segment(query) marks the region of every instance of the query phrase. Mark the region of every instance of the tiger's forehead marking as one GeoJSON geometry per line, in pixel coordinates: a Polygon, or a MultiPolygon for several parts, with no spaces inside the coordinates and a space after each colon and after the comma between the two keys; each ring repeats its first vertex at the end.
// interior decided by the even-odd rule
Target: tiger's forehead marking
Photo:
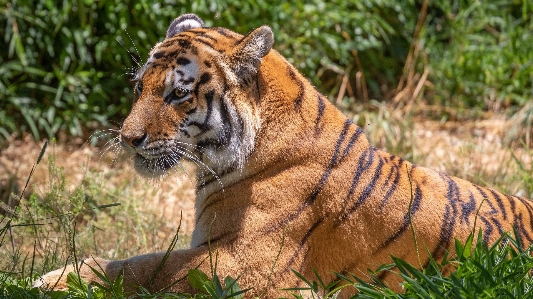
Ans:
{"type": "Polygon", "coordinates": [[[244,36],[224,28],[195,28],[190,29],[156,44],[152,49],[148,60],[138,71],[133,80],[140,81],[147,71],[159,69],[158,73],[164,77],[165,87],[164,95],[168,95],[174,88],[191,89],[200,71],[200,64],[211,59],[205,55],[213,58],[227,52],[231,51],[237,43],[244,36]],[[201,51],[197,50],[201,47],[201,51]]]}
{"type": "Polygon", "coordinates": [[[163,96],[165,97],[173,91],[176,88],[188,90],[193,90],[193,84],[198,76],[198,66],[196,61],[187,59],[188,58],[180,57],[177,59],[178,67],[174,68],[174,67],[168,69],[165,78],[165,90],[163,96]],[[180,62],[182,63],[180,66],[180,62]]]}

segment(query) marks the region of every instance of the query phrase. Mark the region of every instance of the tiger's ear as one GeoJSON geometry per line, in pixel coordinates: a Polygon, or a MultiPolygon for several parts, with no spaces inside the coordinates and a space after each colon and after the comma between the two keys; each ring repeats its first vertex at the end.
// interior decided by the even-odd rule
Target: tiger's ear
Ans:
{"type": "Polygon", "coordinates": [[[166,38],[169,38],[186,30],[194,28],[203,28],[204,24],[203,20],[194,14],[184,14],[175,19],[170,25],[168,29],[167,28],[166,38]]]}
{"type": "Polygon", "coordinates": [[[274,42],[274,36],[270,26],[262,26],[255,29],[240,40],[228,56],[230,63],[235,74],[241,79],[245,80],[257,72],[260,66],[262,58],[270,51],[274,42]]]}

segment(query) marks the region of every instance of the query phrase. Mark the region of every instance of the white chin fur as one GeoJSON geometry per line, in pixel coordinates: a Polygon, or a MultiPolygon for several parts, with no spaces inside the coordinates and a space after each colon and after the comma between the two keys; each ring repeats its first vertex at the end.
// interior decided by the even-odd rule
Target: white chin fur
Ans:
{"type": "Polygon", "coordinates": [[[158,178],[166,174],[168,170],[169,169],[161,169],[163,168],[157,166],[152,163],[151,163],[137,155],[136,155],[133,160],[134,168],[137,172],[139,174],[144,177],[151,178],[158,178]]]}

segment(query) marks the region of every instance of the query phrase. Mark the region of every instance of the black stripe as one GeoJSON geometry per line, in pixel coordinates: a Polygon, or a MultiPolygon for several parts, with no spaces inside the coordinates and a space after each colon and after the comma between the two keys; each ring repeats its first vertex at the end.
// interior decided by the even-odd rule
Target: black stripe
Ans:
{"type": "Polygon", "coordinates": [[[220,108],[222,124],[221,134],[219,134],[218,139],[217,141],[219,145],[224,145],[228,144],[231,136],[232,128],[229,111],[224,99],[222,97],[220,100],[220,108]]]}
{"type": "MultiPolygon", "coordinates": [[[[491,235],[493,231],[493,227],[491,223],[484,217],[480,215],[479,217],[485,225],[485,229],[483,231],[483,242],[488,245],[490,236],[491,235]]],[[[473,232],[476,233],[478,232],[473,232]]]]}
{"type": "Polygon", "coordinates": [[[379,246],[375,253],[380,251],[386,248],[406,231],[410,224],[410,220],[412,221],[415,214],[419,209],[422,197],[422,192],[418,184],[415,190],[412,204],[409,211],[404,215],[403,222],[401,226],[386,240],[379,246]]]}
{"type": "Polygon", "coordinates": [[[186,138],[190,138],[191,137],[189,133],[188,133],[185,129],[181,128],[178,130],[183,133],[184,135],[185,133],[186,138]]]}
{"type": "Polygon", "coordinates": [[[189,40],[182,39],[178,39],[179,46],[186,49],[190,47],[191,44],[189,40]]]}
{"type": "Polygon", "coordinates": [[[496,200],[500,210],[501,211],[503,215],[503,219],[506,220],[507,220],[507,213],[505,209],[505,207],[500,196],[493,190],[492,189],[488,189],[496,200]]]}
{"type": "Polygon", "coordinates": [[[304,246],[307,241],[312,233],[325,219],[325,217],[322,217],[318,219],[304,235],[297,248],[289,260],[286,266],[286,267],[290,267],[294,262],[299,253],[304,246]]]}
{"type": "Polygon", "coordinates": [[[209,90],[205,95],[206,103],[207,107],[206,116],[203,123],[203,126],[207,127],[208,126],[208,122],[211,116],[213,107],[214,90],[209,90]]]}
{"type": "Polygon", "coordinates": [[[390,170],[388,175],[387,176],[387,177],[383,183],[383,186],[389,185],[390,180],[391,180],[393,175],[397,172],[397,166],[395,165],[390,165],[390,170]]]}
{"type": "Polygon", "coordinates": [[[194,94],[198,97],[199,88],[204,84],[208,83],[211,79],[211,75],[210,74],[206,72],[201,75],[199,81],[196,85],[194,89],[194,94]]]}
{"type": "Polygon", "coordinates": [[[184,57],[178,57],[176,60],[177,64],[183,66],[190,64],[191,62],[190,60],[184,57]]]}
{"type": "Polygon", "coordinates": [[[491,217],[491,221],[495,224],[498,229],[500,234],[503,234],[505,232],[502,225],[499,220],[493,217],[491,217]]]}
{"type": "Polygon", "coordinates": [[[173,50],[169,52],[166,53],[167,58],[168,57],[172,57],[176,56],[180,53],[184,51],[181,49],[176,49],[178,50],[173,50]]]}
{"type": "Polygon", "coordinates": [[[189,123],[189,126],[197,126],[200,131],[199,133],[194,136],[194,138],[197,138],[203,134],[210,128],[206,126],[202,123],[197,122],[193,121],[189,123]]]}
{"type": "Polygon", "coordinates": [[[455,217],[450,215],[452,209],[450,205],[446,205],[445,212],[441,226],[441,230],[438,241],[436,247],[432,253],[433,258],[436,260],[440,259],[444,254],[444,252],[448,250],[450,243],[450,241],[453,235],[453,229],[455,225],[455,217]]]}
{"type": "Polygon", "coordinates": [[[352,136],[349,141],[340,158],[340,160],[339,162],[343,160],[348,154],[351,150],[361,134],[363,133],[363,129],[357,126],[356,129],[356,131],[352,136]]]}
{"type": "Polygon", "coordinates": [[[515,196],[511,196],[514,198],[520,200],[523,204],[529,208],[533,208],[533,201],[529,199],[523,198],[525,197],[515,196]]]}
{"type": "Polygon", "coordinates": [[[363,191],[360,196],[356,203],[347,211],[345,216],[344,217],[344,218],[348,217],[351,213],[355,212],[370,196],[378,180],[381,175],[381,173],[384,162],[380,159],[380,160],[372,178],[368,185],[363,189],[363,191]]]}
{"type": "Polygon", "coordinates": [[[290,78],[298,84],[298,93],[296,98],[294,101],[294,107],[297,112],[298,112],[301,106],[303,99],[304,91],[304,87],[302,82],[296,78],[296,74],[293,70],[291,66],[289,64],[288,71],[290,78]]]}
{"type": "Polygon", "coordinates": [[[515,216],[514,224],[513,224],[517,232],[518,236],[516,236],[516,237],[520,238],[519,242],[523,245],[525,244],[523,241],[522,236],[526,238],[530,245],[533,240],[532,238],[528,233],[528,232],[525,228],[523,222],[522,215],[520,212],[519,214],[515,216]]]}
{"type": "Polygon", "coordinates": [[[212,66],[210,62],[206,60],[205,62],[204,60],[204,63],[207,68],[211,68],[211,66],[212,66]]]}
{"type": "Polygon", "coordinates": [[[152,57],[156,59],[158,59],[164,56],[166,54],[163,52],[157,52],[153,54],[152,57]]]}
{"type": "Polygon", "coordinates": [[[214,41],[217,42],[219,41],[215,38],[216,37],[210,36],[207,32],[205,33],[204,33],[201,35],[200,36],[214,41]]]}
{"type": "Polygon", "coordinates": [[[388,275],[391,271],[386,270],[382,270],[377,276],[377,277],[380,281],[384,281],[388,275]]]}
{"type": "Polygon", "coordinates": [[[195,113],[197,111],[197,107],[193,107],[195,108],[192,108],[185,113],[188,115],[195,113]]]}
{"type": "Polygon", "coordinates": [[[306,199],[305,203],[312,204],[326,183],[331,173],[333,168],[337,165],[338,156],[340,151],[341,144],[342,144],[346,136],[349,127],[352,122],[346,119],[342,130],[335,146],[334,152],[332,157],[322,176],[310,196],[306,199]]]}
{"type": "Polygon", "coordinates": [[[487,214],[491,215],[493,214],[497,214],[499,213],[497,209],[494,206],[490,200],[488,196],[483,190],[480,186],[476,185],[474,185],[474,186],[489,205],[491,208],[491,212],[490,210],[487,214]]]}
{"type": "Polygon", "coordinates": [[[346,136],[349,126],[353,123],[346,118],[343,129],[340,134],[335,147],[333,155],[329,163],[321,177],[319,181],[311,193],[306,199],[298,208],[297,210],[291,213],[280,222],[279,225],[275,226],[270,225],[270,227],[264,231],[269,232],[275,231],[281,227],[283,227],[290,222],[300,215],[306,208],[313,204],[317,197],[320,192],[326,183],[330,175],[333,168],[338,165],[338,157],[340,150],[340,148],[346,136]]]}
{"type": "Polygon", "coordinates": [[[396,174],[395,175],[394,179],[382,200],[379,207],[380,211],[384,207],[390,198],[397,188],[400,177],[400,172],[397,165],[391,165],[391,170],[384,184],[385,185],[389,184],[390,179],[391,179],[393,174],[396,174]]]}
{"type": "Polygon", "coordinates": [[[177,81],[181,83],[184,85],[188,85],[194,82],[195,80],[195,78],[194,77],[190,77],[187,79],[181,79],[177,81]]]}
{"type": "MultiPolygon", "coordinates": [[[[529,203],[529,200],[514,196],[510,196],[514,199],[516,199],[520,201],[525,207],[528,212],[529,217],[530,221],[530,226],[529,224],[530,229],[533,229],[533,218],[532,207],[529,203]]],[[[511,198],[510,199],[511,201],[511,198]]]]}
{"type": "Polygon", "coordinates": [[[508,200],[511,207],[511,212],[513,215],[516,214],[516,210],[515,210],[516,208],[514,199],[509,196],[510,195],[505,195],[505,196],[508,200]]]}
{"type": "MultiPolygon", "coordinates": [[[[446,197],[450,203],[451,203],[455,210],[455,203],[460,201],[460,192],[457,184],[454,180],[454,179],[446,175],[445,178],[448,182],[448,185],[446,197]]],[[[454,212],[455,215],[455,211],[454,212]]]]}
{"type": "Polygon", "coordinates": [[[464,220],[469,227],[470,223],[469,218],[472,213],[475,212],[476,208],[476,201],[472,193],[470,191],[469,200],[469,201],[465,203],[461,202],[460,204],[461,210],[460,223],[463,223],[464,220]]]}
{"type": "Polygon", "coordinates": [[[216,50],[213,45],[209,42],[203,39],[197,38],[194,40],[205,45],[211,48],[216,50]]]}
{"type": "MultiPolygon", "coordinates": [[[[516,216],[515,221],[515,227],[518,233],[524,236],[530,244],[533,242],[533,239],[528,232],[528,231],[524,226],[523,220],[522,217],[522,213],[520,213],[516,216]]],[[[523,241],[522,239],[521,242],[522,245],[526,245],[523,241]]]]}
{"type": "Polygon", "coordinates": [[[206,83],[210,81],[211,79],[211,75],[209,73],[206,73],[202,74],[198,83],[198,85],[201,85],[206,83]]]}
{"type": "Polygon", "coordinates": [[[356,170],[350,187],[343,203],[343,206],[346,206],[356,187],[358,183],[363,172],[368,169],[373,162],[373,156],[374,158],[373,150],[374,152],[374,147],[370,146],[368,149],[363,152],[358,161],[356,170]],[[366,163],[363,162],[367,159],[366,163]],[[367,158],[368,155],[368,160],[367,158]]]}
{"type": "Polygon", "coordinates": [[[322,128],[320,125],[320,122],[324,114],[325,106],[325,104],[323,98],[319,94],[317,98],[318,98],[318,109],[317,116],[315,120],[315,137],[319,137],[317,136],[321,134],[322,128]]]}
{"type": "Polygon", "coordinates": [[[460,202],[460,195],[458,187],[455,181],[450,177],[444,174],[441,174],[441,177],[448,182],[448,186],[447,190],[446,197],[449,203],[446,208],[445,216],[441,227],[441,231],[436,251],[433,256],[437,258],[441,257],[445,250],[449,248],[451,240],[452,239],[457,216],[457,203],[460,202]]]}
{"type": "Polygon", "coordinates": [[[401,165],[406,161],[404,159],[400,157],[399,159],[398,157],[398,163],[397,166],[398,164],[398,169],[400,169],[401,165]]]}
{"type": "MultiPolygon", "coordinates": [[[[366,150],[365,150],[358,160],[357,167],[355,174],[350,187],[346,196],[343,202],[342,206],[345,207],[347,206],[350,199],[353,194],[361,176],[363,172],[369,168],[373,164],[374,154],[375,148],[371,146],[366,150]],[[367,156],[368,156],[366,163],[363,163],[367,156]]],[[[336,219],[335,227],[340,226],[347,217],[350,212],[354,210],[359,206],[358,202],[361,201],[361,196],[357,202],[347,211],[343,211],[340,216],[336,219]]],[[[380,161],[381,165],[383,163],[381,159],[380,161]]]]}
{"type": "Polygon", "coordinates": [[[217,28],[217,32],[222,35],[226,37],[228,37],[232,38],[233,37],[229,34],[228,33],[225,28],[217,28]]]}

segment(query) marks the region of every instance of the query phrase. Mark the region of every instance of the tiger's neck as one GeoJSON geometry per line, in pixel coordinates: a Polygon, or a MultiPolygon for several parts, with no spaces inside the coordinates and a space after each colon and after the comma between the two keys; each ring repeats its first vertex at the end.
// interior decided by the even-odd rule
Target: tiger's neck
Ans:
{"type": "MultiPolygon", "coordinates": [[[[260,98],[259,105],[261,124],[260,130],[257,135],[254,154],[256,161],[255,169],[260,170],[260,165],[271,165],[280,161],[287,161],[287,163],[298,163],[307,159],[323,165],[328,165],[332,149],[338,141],[337,135],[344,130],[346,135],[359,131],[357,144],[351,149],[362,153],[370,146],[362,130],[354,124],[325,97],[316,90],[312,84],[278,53],[272,50],[270,54],[264,57],[259,74],[258,82],[260,98]]],[[[343,142],[349,142],[348,138],[343,142]]]]}
{"type": "MultiPolygon", "coordinates": [[[[273,50],[263,58],[263,62],[257,76],[257,90],[250,99],[245,99],[257,114],[258,123],[254,124],[254,132],[246,134],[255,136],[251,143],[247,143],[246,156],[242,164],[225,167],[213,167],[216,171],[216,175],[209,174],[198,181],[197,190],[197,201],[203,201],[213,194],[231,186],[268,168],[277,167],[287,168],[308,161],[312,161],[318,165],[327,166],[330,162],[331,152],[338,142],[337,137],[339,132],[344,130],[346,135],[358,133],[357,143],[350,149],[362,153],[369,148],[368,142],[361,129],[351,122],[307,81],[299,72],[280,55],[273,50]]],[[[348,137],[336,147],[344,146],[350,141],[348,137]]],[[[229,154],[237,152],[228,148],[229,154]]]]}

